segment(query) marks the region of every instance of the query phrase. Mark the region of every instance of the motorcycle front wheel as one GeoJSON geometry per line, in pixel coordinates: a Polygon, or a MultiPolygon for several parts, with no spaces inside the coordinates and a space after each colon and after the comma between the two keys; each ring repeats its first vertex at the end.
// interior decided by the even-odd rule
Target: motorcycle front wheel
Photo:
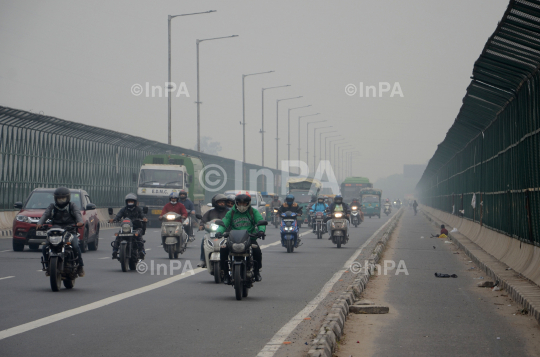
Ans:
{"type": "Polygon", "coordinates": [[[234,284],[236,299],[238,300],[242,300],[243,287],[243,283],[241,275],[241,268],[236,266],[233,267],[234,273],[233,272],[234,280],[234,284]]]}
{"type": "Polygon", "coordinates": [[[174,244],[173,246],[172,244],[168,246],[168,251],[169,259],[174,259],[174,253],[175,249],[174,244]]]}
{"type": "Polygon", "coordinates": [[[217,261],[213,263],[214,279],[214,280],[216,284],[220,284],[221,282],[221,274],[220,263],[221,262],[217,261]]]}
{"type": "Polygon", "coordinates": [[[61,274],[58,268],[58,257],[51,257],[49,262],[50,276],[50,283],[52,291],[56,292],[60,290],[62,281],[61,276],[61,274]]]}
{"type": "Polygon", "coordinates": [[[121,268],[123,272],[127,272],[128,270],[129,261],[129,257],[127,257],[126,246],[128,245],[124,244],[121,244],[119,255],[120,259],[121,268]]]}

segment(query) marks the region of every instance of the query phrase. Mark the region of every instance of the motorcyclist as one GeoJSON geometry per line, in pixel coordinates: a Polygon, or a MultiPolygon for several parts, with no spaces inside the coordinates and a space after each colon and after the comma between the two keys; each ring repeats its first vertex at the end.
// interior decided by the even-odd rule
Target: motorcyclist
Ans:
{"type": "MultiPolygon", "coordinates": [[[[251,206],[251,197],[248,192],[240,192],[235,199],[235,205],[225,216],[222,220],[226,227],[219,227],[215,237],[221,238],[223,232],[233,230],[247,230],[251,234],[257,234],[258,238],[265,239],[265,234],[266,226],[256,226],[256,223],[264,219],[259,211],[251,206]]],[[[262,268],[262,252],[257,242],[257,238],[252,238],[251,239],[253,258],[256,262],[254,266],[255,281],[261,281],[260,269],[262,268]]],[[[230,278],[228,262],[229,253],[228,248],[220,248],[221,267],[224,272],[224,284],[230,284],[230,278]]]]}
{"type": "Polygon", "coordinates": [[[281,207],[282,204],[280,200],[279,201],[279,197],[276,193],[273,197],[273,199],[270,204],[270,208],[272,209],[281,207]]]}
{"type": "MultiPolygon", "coordinates": [[[[52,225],[61,227],[70,233],[75,236],[71,243],[74,251],[78,257],[78,264],[79,264],[77,273],[80,277],[84,277],[85,273],[83,267],[84,265],[81,252],[76,235],[78,230],[72,225],[76,224],[77,227],[81,227],[85,224],[79,209],[76,204],[70,201],[71,197],[71,193],[69,189],[64,187],[60,187],[55,190],[53,194],[55,202],[48,206],[37,224],[36,229],[40,229],[46,221],[50,219],[52,221],[52,225]]],[[[49,243],[47,241],[42,250],[43,257],[46,267],[46,276],[49,276],[48,261],[48,251],[49,243]]]]}
{"type": "Polygon", "coordinates": [[[294,202],[295,198],[294,195],[290,194],[286,196],[285,201],[282,206],[281,205],[278,211],[280,212],[278,213],[284,213],[288,211],[290,211],[296,213],[300,216],[302,215],[302,208],[298,204],[294,202]]]}
{"type": "MultiPolygon", "coordinates": [[[[316,203],[311,207],[310,212],[314,213],[318,212],[322,212],[325,217],[326,215],[326,210],[328,209],[328,205],[324,202],[324,197],[320,196],[319,196],[316,203]]],[[[316,228],[314,224],[313,230],[314,232],[316,228]]]]}
{"type": "Polygon", "coordinates": [[[361,222],[365,221],[364,220],[364,215],[362,210],[360,209],[362,208],[360,200],[361,199],[355,198],[354,197],[350,205],[352,211],[352,207],[357,207],[357,210],[359,214],[361,222]]]}
{"type": "Polygon", "coordinates": [[[185,190],[180,190],[179,195],[180,199],[180,203],[184,205],[188,213],[188,216],[192,216],[190,218],[190,223],[186,226],[186,233],[191,237],[195,236],[194,235],[192,227],[192,223],[191,220],[193,220],[193,216],[195,215],[195,207],[192,201],[188,198],[187,199],[188,195],[185,190]]]}
{"type": "MultiPolygon", "coordinates": [[[[228,197],[223,194],[216,194],[212,199],[212,205],[213,209],[208,210],[203,216],[199,223],[199,231],[204,230],[204,226],[206,223],[215,219],[223,219],[229,210],[226,204],[228,197]]],[[[201,241],[201,249],[200,262],[197,267],[206,268],[206,263],[204,249],[204,238],[201,241]]]]}
{"type": "Polygon", "coordinates": [[[418,204],[416,200],[415,199],[413,204],[412,204],[414,211],[414,215],[418,214],[417,213],[417,210],[418,204]]]}
{"type": "Polygon", "coordinates": [[[391,212],[391,204],[388,198],[387,198],[384,205],[385,206],[385,210],[387,210],[391,212]]]}
{"type": "MultiPolygon", "coordinates": [[[[148,220],[143,212],[142,208],[138,207],[137,204],[138,199],[136,195],[132,193],[126,194],[125,200],[126,206],[121,209],[114,218],[109,220],[109,223],[117,222],[125,218],[131,219],[134,229],[138,231],[139,234],[136,237],[137,242],[138,242],[141,249],[143,256],[143,260],[146,254],[144,246],[144,241],[142,237],[144,233],[144,228],[145,224],[148,220]]],[[[120,242],[122,238],[118,236],[113,243],[112,259],[117,259],[119,246],[120,242]]]]}
{"type": "Polygon", "coordinates": [[[232,195],[228,195],[227,198],[226,205],[229,209],[233,207],[235,203],[235,195],[231,194],[232,195]]]}
{"type": "MultiPolygon", "coordinates": [[[[160,215],[158,218],[160,221],[164,215],[170,212],[174,212],[182,216],[178,221],[182,221],[188,217],[187,211],[185,207],[182,203],[178,202],[179,200],[179,194],[176,192],[172,192],[169,196],[169,202],[164,206],[160,215]]],[[[162,246],[166,251],[165,242],[165,236],[162,236],[162,246]]]]}
{"type": "MultiPolygon", "coordinates": [[[[333,202],[329,207],[328,210],[331,214],[326,218],[327,222],[327,231],[330,232],[330,226],[331,222],[330,220],[334,212],[342,212],[344,213],[347,220],[347,228],[350,228],[349,227],[350,213],[350,209],[349,205],[344,202],[343,203],[343,199],[342,195],[339,195],[339,194],[334,197],[333,202]]],[[[348,235],[349,230],[347,229],[347,237],[348,235]]]]}

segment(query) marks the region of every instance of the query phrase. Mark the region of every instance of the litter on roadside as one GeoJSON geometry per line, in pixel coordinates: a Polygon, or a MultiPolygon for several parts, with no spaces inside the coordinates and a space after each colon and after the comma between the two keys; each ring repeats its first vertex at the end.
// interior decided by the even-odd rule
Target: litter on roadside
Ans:
{"type": "Polygon", "coordinates": [[[453,228],[450,232],[451,233],[457,233],[458,232],[457,228],[453,228]]]}
{"type": "Polygon", "coordinates": [[[445,241],[446,244],[452,244],[452,242],[450,241],[445,241]]]}
{"type": "Polygon", "coordinates": [[[435,277],[442,278],[455,278],[459,277],[455,274],[450,274],[452,275],[448,274],[440,273],[434,273],[435,277]]]}
{"type": "Polygon", "coordinates": [[[479,277],[477,278],[473,278],[476,279],[485,279],[483,277],[479,277]]]}

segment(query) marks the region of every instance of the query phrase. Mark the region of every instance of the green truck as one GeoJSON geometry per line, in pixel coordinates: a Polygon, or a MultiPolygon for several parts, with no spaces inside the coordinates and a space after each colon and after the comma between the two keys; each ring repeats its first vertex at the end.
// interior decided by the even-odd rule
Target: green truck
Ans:
{"type": "Polygon", "coordinates": [[[368,217],[376,216],[381,217],[381,202],[382,190],[378,189],[370,188],[365,188],[360,190],[360,194],[362,209],[364,216],[370,216],[368,217]]]}
{"type": "Polygon", "coordinates": [[[349,203],[355,198],[360,198],[360,190],[364,188],[372,188],[373,184],[369,182],[369,179],[364,177],[347,177],[341,184],[341,194],[345,202],[349,203]]]}
{"type": "Polygon", "coordinates": [[[139,173],[137,192],[140,206],[148,206],[148,213],[147,217],[151,226],[159,226],[158,218],[164,206],[169,200],[169,195],[173,192],[178,192],[182,190],[188,191],[188,198],[194,203],[196,212],[199,213],[205,197],[205,191],[199,181],[199,174],[204,166],[202,160],[196,157],[190,157],[182,155],[158,154],[145,157],[139,173]]]}

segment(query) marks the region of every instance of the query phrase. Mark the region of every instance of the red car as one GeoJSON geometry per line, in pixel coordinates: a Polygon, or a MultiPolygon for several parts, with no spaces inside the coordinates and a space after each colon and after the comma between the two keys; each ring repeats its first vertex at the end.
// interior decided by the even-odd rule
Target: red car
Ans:
{"type": "MultiPolygon", "coordinates": [[[[20,209],[13,222],[13,251],[23,251],[26,244],[32,249],[39,249],[40,245],[46,240],[46,231],[36,231],[36,225],[47,207],[54,202],[54,188],[39,188],[32,191],[24,203],[20,202],[16,202],[14,207],[20,209]]],[[[82,252],[89,250],[97,250],[99,242],[99,221],[95,204],[91,203],[90,197],[87,192],[81,189],[70,189],[71,195],[71,202],[75,203],[80,210],[84,221],[84,226],[78,228],[79,238],[79,245],[82,252]]]]}

